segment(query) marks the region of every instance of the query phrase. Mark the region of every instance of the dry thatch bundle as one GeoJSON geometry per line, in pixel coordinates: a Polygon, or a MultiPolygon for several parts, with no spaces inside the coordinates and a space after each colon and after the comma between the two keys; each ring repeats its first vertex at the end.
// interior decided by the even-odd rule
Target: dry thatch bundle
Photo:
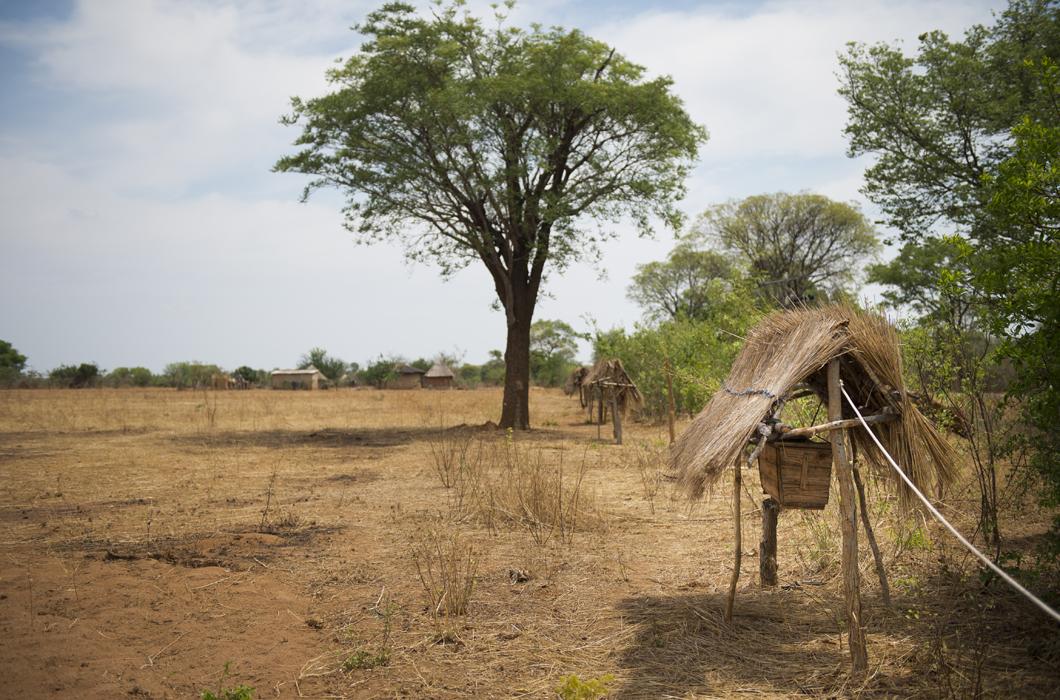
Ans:
{"type": "Polygon", "coordinates": [[[630,407],[639,407],[642,403],[642,397],[637,387],[624,368],[621,361],[617,358],[608,360],[599,360],[582,379],[582,386],[594,390],[599,390],[605,405],[609,405],[613,397],[624,416],[630,407]]]}
{"type": "MultiPolygon", "coordinates": [[[[892,412],[899,417],[896,421],[873,426],[878,438],[919,489],[936,482],[949,483],[956,474],[951,448],[913,404],[903,386],[901,357],[897,332],[884,317],[839,305],[773,313],[752,330],[726,381],[675,444],[671,453],[671,467],[678,472],[680,482],[691,498],[698,498],[717,481],[726,468],[737,462],[761,422],[771,417],[796,386],[805,386],[827,403],[827,364],[836,357],[841,359],[840,375],[845,388],[864,415],[892,412]]],[[[910,495],[863,428],[849,431],[858,453],[866,458],[879,475],[897,485],[905,505],[910,495]]],[[[856,418],[851,408],[843,401],[843,418],[856,418]]]]}
{"type": "Polygon", "coordinates": [[[589,367],[582,366],[575,369],[568,375],[563,388],[565,395],[569,396],[579,391],[583,385],[585,376],[589,373],[590,369],[589,367]]]}

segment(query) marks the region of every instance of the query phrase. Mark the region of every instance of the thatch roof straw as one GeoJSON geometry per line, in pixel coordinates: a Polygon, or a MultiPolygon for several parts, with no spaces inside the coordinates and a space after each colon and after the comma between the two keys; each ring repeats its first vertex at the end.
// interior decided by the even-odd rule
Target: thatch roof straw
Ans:
{"type": "Polygon", "coordinates": [[[451,369],[444,364],[439,362],[434,364],[426,373],[425,376],[429,378],[452,378],[455,376],[451,369]]]}
{"type": "Polygon", "coordinates": [[[565,394],[569,396],[576,392],[583,385],[585,376],[589,373],[590,368],[583,366],[575,369],[568,375],[563,388],[565,394]]]}
{"type": "Polygon", "coordinates": [[[637,387],[626,371],[620,359],[615,358],[610,360],[604,359],[597,362],[582,379],[582,386],[588,387],[599,388],[607,402],[614,395],[621,411],[625,413],[630,406],[637,407],[642,404],[642,397],[637,387]]]}
{"type": "MultiPolygon", "coordinates": [[[[806,385],[827,403],[827,363],[841,357],[840,376],[848,393],[865,415],[890,411],[900,416],[897,421],[872,426],[879,439],[919,489],[953,481],[956,472],[951,448],[915,406],[903,386],[901,355],[897,330],[882,316],[839,305],[779,312],[766,317],[750,334],[724,385],[679,438],[671,451],[671,467],[677,471],[680,483],[692,499],[711,487],[726,469],[743,457],[745,449],[760,423],[775,413],[778,403],[798,385],[806,385]]],[[[896,485],[905,505],[910,494],[862,427],[849,431],[859,456],[863,456],[880,476],[896,485]]],[[[843,418],[854,418],[854,412],[843,401],[843,418]]]]}

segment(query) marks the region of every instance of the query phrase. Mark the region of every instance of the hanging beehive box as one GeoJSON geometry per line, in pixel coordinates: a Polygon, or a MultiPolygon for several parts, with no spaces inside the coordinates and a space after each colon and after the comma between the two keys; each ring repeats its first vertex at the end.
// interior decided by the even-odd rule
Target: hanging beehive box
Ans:
{"type": "Polygon", "coordinates": [[[831,444],[826,442],[794,441],[787,442],[781,441],[767,444],[759,456],[759,469],[763,491],[773,497],[783,508],[824,509],[829,497],[832,462],[831,444]]]}

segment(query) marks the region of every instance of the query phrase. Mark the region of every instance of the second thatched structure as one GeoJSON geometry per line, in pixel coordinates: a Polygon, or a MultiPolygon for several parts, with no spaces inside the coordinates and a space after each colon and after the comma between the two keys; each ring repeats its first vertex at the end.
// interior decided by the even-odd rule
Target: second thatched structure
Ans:
{"type": "Polygon", "coordinates": [[[763,540],[760,549],[760,575],[764,584],[776,584],[776,518],[780,508],[821,508],[827,500],[832,471],[838,480],[843,544],[842,556],[850,649],[855,670],[865,669],[867,660],[857,567],[857,498],[861,503],[862,519],[886,597],[886,577],[867,516],[864,489],[846,440],[885,484],[893,485],[903,506],[911,505],[911,495],[844,398],[844,390],[872,427],[880,441],[919,490],[952,482],[956,472],[953,452],[929,420],[914,405],[903,384],[901,355],[897,331],[883,316],[839,305],[773,313],[752,330],[726,381],[671,448],[671,466],[689,497],[699,498],[732,467],[734,475],[735,565],[724,617],[731,619],[741,553],[740,499],[742,466],[759,458],[763,487],[771,496],[763,505],[763,540]],[[804,396],[816,396],[828,410],[827,424],[794,429],[781,423],[785,403],[804,396]],[[828,442],[806,440],[818,436],[827,437],[828,442]]]}
{"type": "Polygon", "coordinates": [[[622,419],[630,409],[639,407],[643,402],[641,394],[630,376],[626,371],[620,359],[601,359],[583,376],[581,385],[590,422],[594,421],[594,403],[596,410],[596,422],[598,426],[604,423],[609,410],[612,418],[615,444],[622,444],[622,419]]]}

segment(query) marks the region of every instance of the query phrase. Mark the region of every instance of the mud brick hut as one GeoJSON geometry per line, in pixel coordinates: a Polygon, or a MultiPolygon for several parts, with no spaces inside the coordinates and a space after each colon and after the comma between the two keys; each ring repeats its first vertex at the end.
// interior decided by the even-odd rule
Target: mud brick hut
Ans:
{"type": "Polygon", "coordinates": [[[425,371],[411,365],[403,364],[395,367],[395,376],[387,382],[386,388],[391,389],[417,389],[421,387],[422,381],[425,371]]]}
{"type": "Polygon", "coordinates": [[[304,369],[288,369],[276,370],[271,373],[271,385],[273,389],[302,389],[317,390],[327,381],[325,376],[315,367],[311,367],[304,369]]]}

